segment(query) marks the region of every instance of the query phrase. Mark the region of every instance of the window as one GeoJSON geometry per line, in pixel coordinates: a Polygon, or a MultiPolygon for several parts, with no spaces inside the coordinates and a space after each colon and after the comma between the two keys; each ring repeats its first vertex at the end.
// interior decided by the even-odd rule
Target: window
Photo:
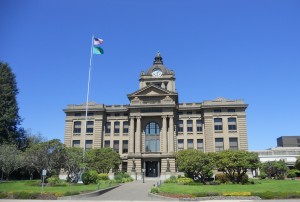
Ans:
{"type": "Polygon", "coordinates": [[[236,119],[237,118],[228,118],[228,130],[237,130],[236,119]]]}
{"type": "Polygon", "coordinates": [[[228,109],[228,112],[235,112],[235,109],[228,109]]]}
{"type": "Polygon", "coordinates": [[[128,113],[124,113],[124,116],[128,116],[128,113]]]}
{"type": "Polygon", "coordinates": [[[202,132],[202,121],[201,120],[197,120],[196,123],[197,128],[197,132],[202,132]]]}
{"type": "Polygon", "coordinates": [[[187,114],[190,115],[192,114],[192,111],[187,111],[187,114]]]}
{"type": "Polygon", "coordinates": [[[119,152],[119,140],[114,140],[113,143],[113,148],[118,154],[119,152]]]}
{"type": "Polygon", "coordinates": [[[203,139],[197,139],[197,149],[203,151],[204,151],[203,144],[203,139]]]}
{"type": "Polygon", "coordinates": [[[114,122],[114,133],[119,133],[120,131],[120,122],[114,122]]]}
{"type": "Polygon", "coordinates": [[[104,143],[104,147],[110,147],[110,141],[109,140],[105,140],[104,143]]]}
{"type": "Polygon", "coordinates": [[[112,115],[108,113],[108,114],[105,115],[108,117],[110,117],[112,115]]]}
{"type": "Polygon", "coordinates": [[[115,113],[116,118],[117,116],[121,116],[120,115],[119,113],[115,113]]]}
{"type": "Polygon", "coordinates": [[[86,150],[88,150],[92,149],[93,145],[93,140],[86,140],[86,146],[85,144],[86,150]]]}
{"type": "Polygon", "coordinates": [[[215,138],[215,151],[217,152],[225,150],[224,149],[224,145],[223,138],[215,138]]]}
{"type": "Polygon", "coordinates": [[[81,133],[81,121],[76,121],[74,122],[73,133],[81,133]]]}
{"type": "Polygon", "coordinates": [[[90,112],[89,114],[88,112],[88,116],[94,116],[94,113],[90,112]]]}
{"type": "Polygon", "coordinates": [[[196,111],[196,114],[201,114],[201,111],[197,110],[199,111],[196,111]]]}
{"type": "Polygon", "coordinates": [[[73,115],[77,116],[81,116],[81,113],[76,113],[73,115]]]}
{"type": "Polygon", "coordinates": [[[228,149],[233,150],[238,150],[238,138],[229,138],[229,146],[230,148],[228,149]]]}
{"type": "Polygon", "coordinates": [[[110,122],[106,122],[105,127],[105,133],[109,134],[111,131],[111,123],[110,122]]]}
{"type": "Polygon", "coordinates": [[[86,133],[93,133],[94,123],[93,121],[87,121],[87,127],[86,125],[87,129],[86,127],[86,133]]]}
{"type": "Polygon", "coordinates": [[[223,130],[222,123],[222,118],[215,118],[214,121],[214,125],[215,131],[222,131],[223,130]]]}
{"type": "Polygon", "coordinates": [[[187,140],[188,142],[187,148],[190,149],[194,149],[193,139],[189,139],[187,140]]]}
{"type": "Polygon", "coordinates": [[[182,115],[184,113],[182,112],[178,112],[178,115],[182,115]]]}
{"type": "Polygon", "coordinates": [[[187,132],[192,132],[193,130],[193,121],[191,120],[187,120],[187,132]]]}
{"type": "Polygon", "coordinates": [[[159,124],[158,124],[154,122],[151,122],[147,124],[145,130],[145,147],[146,152],[159,152],[160,150],[160,129],[159,124]]]}
{"type": "Polygon", "coordinates": [[[178,150],[183,150],[184,148],[184,140],[182,139],[178,139],[178,150]]]}
{"type": "Polygon", "coordinates": [[[78,147],[79,149],[80,145],[80,140],[73,140],[72,147],[78,147]]]}
{"type": "Polygon", "coordinates": [[[128,140],[123,140],[123,148],[122,153],[128,153],[128,140]]]}
{"type": "Polygon", "coordinates": [[[123,133],[128,133],[129,131],[129,125],[128,121],[124,121],[126,122],[123,122],[123,133]]]}
{"type": "Polygon", "coordinates": [[[216,109],[215,108],[214,113],[221,113],[221,109],[216,109]]]}
{"type": "Polygon", "coordinates": [[[183,120],[178,120],[178,132],[183,132],[183,120]]]}

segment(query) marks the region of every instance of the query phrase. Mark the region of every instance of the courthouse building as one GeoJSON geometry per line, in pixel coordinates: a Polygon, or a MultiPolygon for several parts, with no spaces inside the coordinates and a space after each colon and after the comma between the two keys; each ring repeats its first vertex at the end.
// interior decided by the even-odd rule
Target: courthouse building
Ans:
{"type": "Polygon", "coordinates": [[[157,53],[152,66],[145,71],[141,72],[139,80],[139,89],[127,95],[130,104],[118,105],[108,105],[93,103],[89,103],[88,108],[88,117],[86,131],[84,130],[85,124],[85,104],[77,105],[68,105],[64,112],[66,113],[65,134],[65,145],[72,147],[84,147],[86,144],[86,149],[108,147],[112,148],[121,155],[122,161],[120,169],[129,173],[136,173],[138,179],[141,177],[142,169],[145,169],[145,173],[146,177],[161,177],[176,174],[177,170],[174,155],[175,152],[185,149],[197,149],[206,152],[217,152],[228,149],[237,150],[248,150],[246,119],[246,109],[248,105],[242,100],[230,100],[222,98],[207,101],[191,103],[178,103],[178,94],[175,87],[175,72],[169,69],[163,64],[163,60],[159,52],[157,53]]]}

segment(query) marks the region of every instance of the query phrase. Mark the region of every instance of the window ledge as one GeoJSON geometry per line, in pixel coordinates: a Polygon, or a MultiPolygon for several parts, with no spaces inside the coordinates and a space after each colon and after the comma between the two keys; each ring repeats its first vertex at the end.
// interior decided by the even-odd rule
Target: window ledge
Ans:
{"type": "Polygon", "coordinates": [[[215,130],[215,133],[223,133],[223,130],[215,130]]]}
{"type": "Polygon", "coordinates": [[[229,130],[229,133],[237,133],[237,130],[229,130]]]}
{"type": "Polygon", "coordinates": [[[82,134],[78,133],[73,133],[74,136],[80,136],[82,134]]]}

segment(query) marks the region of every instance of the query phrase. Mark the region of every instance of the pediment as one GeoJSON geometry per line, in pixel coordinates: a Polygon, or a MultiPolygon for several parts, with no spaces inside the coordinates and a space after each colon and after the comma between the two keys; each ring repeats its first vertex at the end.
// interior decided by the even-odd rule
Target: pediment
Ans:
{"type": "Polygon", "coordinates": [[[128,97],[145,96],[160,96],[173,95],[175,94],[167,90],[154,85],[150,85],[148,86],[147,86],[133,93],[128,95],[128,97]]]}

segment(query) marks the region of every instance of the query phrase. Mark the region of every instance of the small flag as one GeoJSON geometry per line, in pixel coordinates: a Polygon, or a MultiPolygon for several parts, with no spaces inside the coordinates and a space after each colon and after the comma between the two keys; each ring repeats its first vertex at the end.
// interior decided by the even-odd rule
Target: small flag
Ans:
{"type": "Polygon", "coordinates": [[[104,54],[104,52],[102,48],[100,47],[93,47],[93,54],[104,54]]]}
{"type": "Polygon", "coordinates": [[[103,39],[98,38],[94,38],[94,43],[92,44],[97,45],[99,45],[103,43],[103,39]]]}

